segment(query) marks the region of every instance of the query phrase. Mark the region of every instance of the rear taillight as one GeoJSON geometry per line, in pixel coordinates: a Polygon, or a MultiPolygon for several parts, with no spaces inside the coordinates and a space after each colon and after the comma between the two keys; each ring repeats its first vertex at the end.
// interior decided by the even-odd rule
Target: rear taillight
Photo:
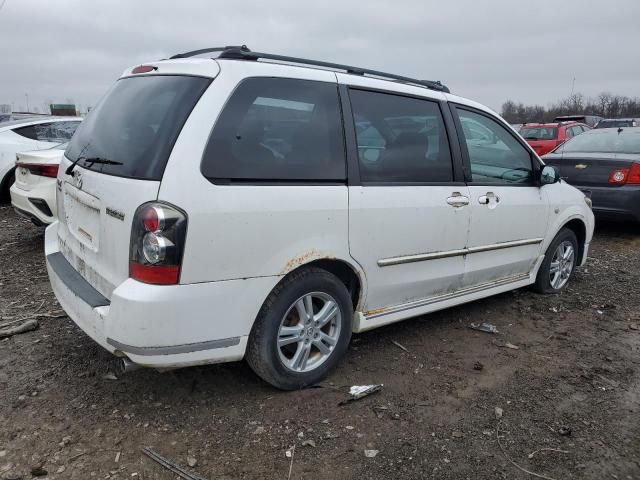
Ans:
{"type": "Polygon", "coordinates": [[[31,174],[46,177],[56,178],[58,173],[59,165],[57,164],[32,164],[28,163],[16,162],[16,167],[27,169],[31,174]]]}
{"type": "Polygon", "coordinates": [[[612,184],[623,185],[640,185],[640,163],[632,163],[630,168],[621,169],[617,169],[610,172],[608,181],[612,184]]]}
{"type": "Polygon", "coordinates": [[[627,184],[640,185],[640,163],[633,163],[630,169],[627,180],[627,184]]]}
{"type": "Polygon", "coordinates": [[[185,213],[176,207],[160,203],[153,202],[144,204],[137,209],[133,221],[131,237],[129,274],[131,278],[145,283],[167,285],[177,284],[179,280],[187,226],[187,217],[185,213]]]}

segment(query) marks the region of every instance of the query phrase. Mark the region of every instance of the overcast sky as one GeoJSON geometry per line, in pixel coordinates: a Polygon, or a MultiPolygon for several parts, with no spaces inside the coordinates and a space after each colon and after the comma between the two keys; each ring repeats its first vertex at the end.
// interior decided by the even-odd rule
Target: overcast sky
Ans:
{"type": "Polygon", "coordinates": [[[576,91],[591,96],[603,91],[640,97],[640,0],[540,0],[533,2],[510,0],[370,0],[364,1],[336,0],[243,0],[239,1],[175,0],[54,0],[5,0],[0,13],[0,103],[12,103],[15,110],[25,109],[28,95],[29,108],[43,110],[45,103],[73,101],[83,109],[95,103],[127,66],[202,47],[244,43],[254,50],[320,59],[383,70],[416,77],[443,81],[452,91],[498,109],[506,99],[546,105],[570,94],[574,77],[576,91]]]}

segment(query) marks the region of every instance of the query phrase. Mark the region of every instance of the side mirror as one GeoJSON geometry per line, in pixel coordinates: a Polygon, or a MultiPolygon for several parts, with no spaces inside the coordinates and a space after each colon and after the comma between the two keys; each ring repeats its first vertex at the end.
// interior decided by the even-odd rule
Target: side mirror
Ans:
{"type": "Polygon", "coordinates": [[[547,185],[556,183],[560,181],[560,176],[557,168],[549,165],[545,165],[542,169],[540,173],[540,185],[547,185]]]}

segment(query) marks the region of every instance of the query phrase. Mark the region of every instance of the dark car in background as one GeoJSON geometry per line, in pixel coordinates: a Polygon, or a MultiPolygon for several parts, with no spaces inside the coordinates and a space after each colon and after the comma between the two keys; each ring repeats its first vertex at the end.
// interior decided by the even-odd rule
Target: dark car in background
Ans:
{"type": "Polygon", "coordinates": [[[542,158],[546,163],[557,168],[560,175],[569,183],[583,191],[592,201],[594,213],[601,217],[617,220],[628,220],[640,222],[640,127],[617,129],[594,129],[567,142],[542,158]]]}
{"type": "Polygon", "coordinates": [[[640,121],[634,118],[620,118],[616,119],[602,119],[594,128],[598,129],[605,128],[615,128],[636,127],[640,126],[640,121]]]}
{"type": "Polygon", "coordinates": [[[577,122],[586,124],[592,128],[599,123],[602,119],[602,117],[597,115],[588,115],[578,114],[576,115],[570,115],[558,116],[553,119],[553,122],[577,122]]]}
{"type": "Polygon", "coordinates": [[[557,123],[526,123],[520,128],[519,133],[529,144],[539,156],[545,155],[568,140],[590,129],[589,125],[573,122],[563,123],[559,122],[557,123]]]}

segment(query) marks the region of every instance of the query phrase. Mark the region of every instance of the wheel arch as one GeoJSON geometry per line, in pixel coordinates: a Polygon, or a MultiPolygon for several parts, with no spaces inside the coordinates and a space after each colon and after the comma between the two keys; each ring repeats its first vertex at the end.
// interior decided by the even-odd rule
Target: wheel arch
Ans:
{"type": "Polygon", "coordinates": [[[581,265],[584,259],[585,247],[587,236],[587,227],[585,221],[579,217],[573,217],[565,222],[558,230],[558,232],[565,228],[569,229],[575,234],[578,241],[578,252],[577,265],[581,265]]]}
{"type": "Polygon", "coordinates": [[[314,267],[322,269],[336,276],[345,286],[349,292],[352,300],[354,311],[358,311],[364,303],[365,281],[364,272],[355,265],[343,259],[331,257],[313,259],[298,265],[287,272],[283,279],[303,268],[314,267]]]}

